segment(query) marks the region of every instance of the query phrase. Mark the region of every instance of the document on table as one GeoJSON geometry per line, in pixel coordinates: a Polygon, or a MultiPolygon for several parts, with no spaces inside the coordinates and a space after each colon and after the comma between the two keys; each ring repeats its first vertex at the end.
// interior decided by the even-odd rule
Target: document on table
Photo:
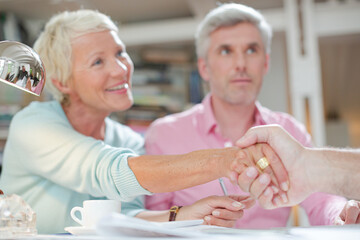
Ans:
{"type": "Polygon", "coordinates": [[[96,227],[96,231],[98,235],[107,236],[122,236],[145,237],[170,237],[174,236],[179,237],[197,237],[206,236],[206,234],[200,232],[194,231],[184,231],[184,227],[185,228],[202,224],[204,220],[173,221],[175,222],[152,222],[133,217],[126,216],[125,214],[114,213],[100,220],[96,227]]]}
{"type": "Polygon", "coordinates": [[[220,239],[240,239],[252,240],[269,239],[283,240],[296,239],[319,239],[321,238],[329,240],[348,239],[360,236],[360,225],[309,227],[282,228],[262,229],[241,229],[229,228],[205,225],[202,225],[202,220],[179,221],[169,222],[152,222],[132,217],[117,213],[115,213],[102,219],[98,224],[96,228],[97,234],[101,236],[110,236],[112,237],[127,236],[142,238],[147,237],[167,237],[196,238],[209,239],[213,238],[220,239]]]}
{"type": "Polygon", "coordinates": [[[287,233],[287,231],[283,229],[275,229],[277,230],[269,229],[264,230],[242,229],[238,229],[204,225],[202,225],[203,220],[178,221],[170,222],[153,222],[117,213],[114,213],[100,220],[96,227],[96,231],[98,235],[103,236],[116,237],[120,236],[143,237],[169,237],[192,238],[198,238],[198,237],[206,239],[213,237],[217,237],[223,239],[241,236],[247,239],[254,239],[259,240],[259,237],[267,237],[271,236],[275,239],[279,239],[279,237],[284,237],[287,233]]]}

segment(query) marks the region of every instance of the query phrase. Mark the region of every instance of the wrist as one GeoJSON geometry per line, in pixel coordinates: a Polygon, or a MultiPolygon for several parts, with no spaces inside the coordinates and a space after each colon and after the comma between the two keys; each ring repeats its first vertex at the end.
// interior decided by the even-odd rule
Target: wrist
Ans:
{"type": "Polygon", "coordinates": [[[341,195],[351,198],[352,192],[356,192],[356,190],[349,186],[356,186],[354,179],[352,179],[352,176],[356,176],[359,172],[355,165],[354,165],[352,161],[347,161],[347,159],[350,159],[350,155],[346,155],[346,151],[342,150],[338,150],[329,148],[323,148],[321,149],[313,149],[314,153],[311,157],[313,158],[316,163],[313,173],[318,178],[314,179],[318,182],[316,185],[316,190],[320,192],[324,192],[332,194],[341,195]]]}
{"type": "Polygon", "coordinates": [[[172,206],[169,211],[169,221],[176,221],[178,217],[178,213],[179,213],[181,208],[183,207],[181,206],[172,206]]]}
{"type": "MultiPolygon", "coordinates": [[[[240,159],[238,155],[239,149],[240,148],[234,147],[229,147],[221,150],[224,151],[224,155],[220,160],[219,158],[217,162],[219,167],[213,170],[217,170],[222,169],[220,178],[221,177],[226,177],[231,180],[233,180],[233,174],[234,172],[238,172],[240,168],[240,159]]],[[[237,180],[236,178],[235,181],[237,180]]]]}
{"type": "Polygon", "coordinates": [[[328,174],[323,175],[327,171],[326,168],[326,164],[324,161],[323,152],[316,149],[309,148],[305,148],[303,152],[301,162],[305,165],[308,170],[308,179],[307,179],[309,190],[311,193],[316,192],[324,192],[324,187],[325,189],[328,184],[328,174]]]}
{"type": "Polygon", "coordinates": [[[187,214],[190,212],[191,214],[191,208],[189,212],[189,206],[184,206],[180,208],[178,212],[176,217],[176,221],[192,220],[191,219],[191,215],[187,214]]]}

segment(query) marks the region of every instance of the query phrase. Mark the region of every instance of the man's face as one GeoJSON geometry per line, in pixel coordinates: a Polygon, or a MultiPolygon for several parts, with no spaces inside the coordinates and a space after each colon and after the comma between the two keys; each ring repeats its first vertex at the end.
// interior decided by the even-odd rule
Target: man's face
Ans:
{"type": "Polygon", "coordinates": [[[206,59],[199,58],[198,63],[199,72],[204,80],[209,81],[212,94],[213,97],[231,104],[236,104],[245,105],[254,103],[261,88],[263,78],[268,69],[268,57],[259,31],[252,23],[240,23],[233,26],[221,27],[211,33],[210,38],[209,46],[206,59]]]}

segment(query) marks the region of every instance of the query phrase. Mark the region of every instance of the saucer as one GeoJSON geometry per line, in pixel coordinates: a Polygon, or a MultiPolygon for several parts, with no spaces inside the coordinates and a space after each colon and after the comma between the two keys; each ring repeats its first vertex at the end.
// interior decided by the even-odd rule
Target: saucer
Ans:
{"type": "Polygon", "coordinates": [[[71,227],[65,227],[64,230],[72,234],[73,235],[97,235],[96,233],[96,229],[91,227],[78,226],[75,226],[71,227]]]}

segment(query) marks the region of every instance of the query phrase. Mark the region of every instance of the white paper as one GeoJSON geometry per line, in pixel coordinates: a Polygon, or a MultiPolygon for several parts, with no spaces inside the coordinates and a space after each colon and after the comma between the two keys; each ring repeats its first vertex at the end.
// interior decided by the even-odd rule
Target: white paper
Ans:
{"type": "Polygon", "coordinates": [[[202,237],[207,235],[200,232],[194,231],[183,231],[188,226],[192,226],[202,224],[202,220],[178,221],[162,223],[160,222],[152,222],[133,217],[126,216],[125,214],[114,213],[110,215],[101,219],[96,227],[96,231],[98,235],[107,236],[123,236],[146,237],[169,237],[173,236],[182,237],[202,237]]]}

